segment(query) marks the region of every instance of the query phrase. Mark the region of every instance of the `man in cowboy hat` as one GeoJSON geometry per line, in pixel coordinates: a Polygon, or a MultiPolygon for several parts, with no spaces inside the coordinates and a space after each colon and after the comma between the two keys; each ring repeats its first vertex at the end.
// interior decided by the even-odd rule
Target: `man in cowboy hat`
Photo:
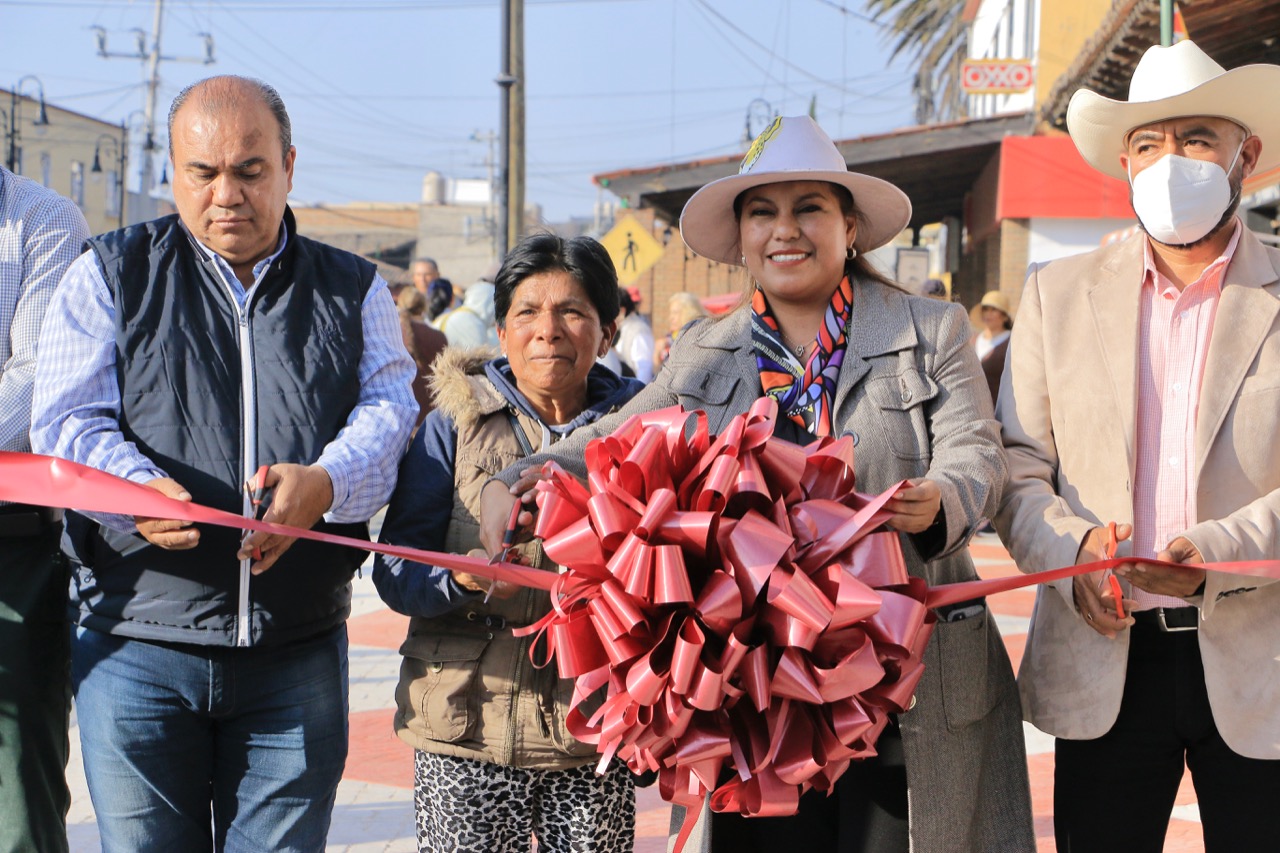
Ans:
{"type": "MultiPolygon", "coordinates": [[[[1129,181],[1142,231],[1125,241],[1033,270],[1026,284],[998,404],[1012,477],[995,524],[1022,570],[1035,571],[1099,560],[1107,554],[1107,523],[1119,522],[1119,553],[1187,564],[1275,558],[1280,550],[1280,302],[1280,251],[1266,248],[1235,216],[1244,178],[1280,164],[1280,114],[1269,95],[1280,88],[1280,66],[1255,65],[1226,72],[1190,41],[1148,50],[1133,73],[1128,101],[1113,101],[1086,90],[1076,91],[1066,115],[1069,132],[1086,161],[1101,171],[1129,181]]],[[[1195,783],[1207,851],[1273,850],[1277,823],[1273,802],[1280,780],[1280,586],[1264,579],[1193,568],[1122,566],[1122,617],[1107,578],[1095,572],[1040,588],[1019,677],[1027,719],[1056,737],[1055,824],[1059,851],[1160,851],[1185,763],[1195,783]]]]}

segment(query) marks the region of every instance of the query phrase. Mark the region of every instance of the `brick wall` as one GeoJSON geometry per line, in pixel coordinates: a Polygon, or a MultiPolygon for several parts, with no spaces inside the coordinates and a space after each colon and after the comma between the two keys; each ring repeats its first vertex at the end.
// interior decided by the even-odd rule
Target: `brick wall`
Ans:
{"type": "Polygon", "coordinates": [[[961,259],[961,274],[953,279],[953,297],[967,308],[976,305],[986,291],[999,290],[1009,296],[1015,313],[1024,283],[1028,261],[1030,229],[1028,220],[1005,219],[982,240],[969,246],[961,259]]]}

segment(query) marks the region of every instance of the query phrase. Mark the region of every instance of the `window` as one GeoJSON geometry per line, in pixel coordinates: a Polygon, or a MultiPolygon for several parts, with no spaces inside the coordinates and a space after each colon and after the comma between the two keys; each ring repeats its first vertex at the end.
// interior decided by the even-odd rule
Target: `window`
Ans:
{"type": "Polygon", "coordinates": [[[41,182],[43,186],[50,187],[52,183],[52,158],[49,152],[41,152],[41,182]]]}

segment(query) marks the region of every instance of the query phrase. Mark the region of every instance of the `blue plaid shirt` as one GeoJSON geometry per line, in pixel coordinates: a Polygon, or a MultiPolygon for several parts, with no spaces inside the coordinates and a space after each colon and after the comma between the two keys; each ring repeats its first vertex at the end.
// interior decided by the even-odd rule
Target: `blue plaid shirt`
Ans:
{"type": "Polygon", "coordinates": [[[36,371],[37,338],[48,304],[67,267],[81,251],[90,232],[83,215],[73,202],[52,190],[0,167],[0,450],[22,452],[30,450],[29,435],[33,383],[36,371]]]}
{"type": "MultiPolygon", "coordinates": [[[[50,305],[41,335],[36,387],[32,409],[31,445],[36,452],[69,459],[139,483],[168,475],[124,438],[117,425],[121,404],[116,372],[115,310],[111,294],[92,253],[86,252],[72,263],[50,305]]],[[[357,404],[338,436],[327,445],[317,462],[331,477],[334,499],[325,520],[338,523],[366,522],[386,503],[394,486],[398,465],[416,421],[417,405],[410,385],[417,369],[404,346],[398,315],[385,281],[376,275],[362,306],[363,350],[358,370],[361,388],[357,404]]],[[[214,261],[230,294],[243,311],[250,293],[285,246],[284,228],[275,252],[253,266],[254,284],[246,290],[225,260],[197,242],[214,261]]],[[[125,532],[134,530],[132,517],[93,515],[96,520],[125,532]]]]}

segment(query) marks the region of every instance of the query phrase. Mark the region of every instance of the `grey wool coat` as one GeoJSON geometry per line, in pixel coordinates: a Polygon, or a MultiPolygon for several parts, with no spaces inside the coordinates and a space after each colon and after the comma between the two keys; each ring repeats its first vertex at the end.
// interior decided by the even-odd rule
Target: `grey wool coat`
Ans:
{"type": "MultiPolygon", "coordinates": [[[[875,494],[906,478],[927,477],[940,484],[946,528],[942,552],[926,563],[905,536],[903,548],[909,571],[932,585],[976,579],[967,544],[979,521],[996,513],[1006,475],[1006,464],[987,386],[971,344],[968,317],[960,306],[910,295],[872,280],[855,282],[851,329],[833,404],[834,432],[854,436],[857,488],[875,494]]],[[[993,617],[986,610],[978,617],[937,625],[924,657],[925,670],[912,709],[899,717],[908,779],[911,849],[917,853],[1035,851],[1019,699],[1011,666],[993,617]]],[[[719,432],[732,416],[745,412],[762,393],[751,337],[749,307],[743,307],[720,319],[696,324],[679,337],[660,375],[623,408],[556,445],[553,454],[529,458],[520,468],[551,458],[581,477],[586,442],[613,430],[632,414],[676,405],[706,411],[712,433],[719,432]]],[[[705,813],[685,850],[709,849],[709,822],[705,813]]],[[[501,479],[513,483],[519,472],[508,469],[501,479]]]]}

